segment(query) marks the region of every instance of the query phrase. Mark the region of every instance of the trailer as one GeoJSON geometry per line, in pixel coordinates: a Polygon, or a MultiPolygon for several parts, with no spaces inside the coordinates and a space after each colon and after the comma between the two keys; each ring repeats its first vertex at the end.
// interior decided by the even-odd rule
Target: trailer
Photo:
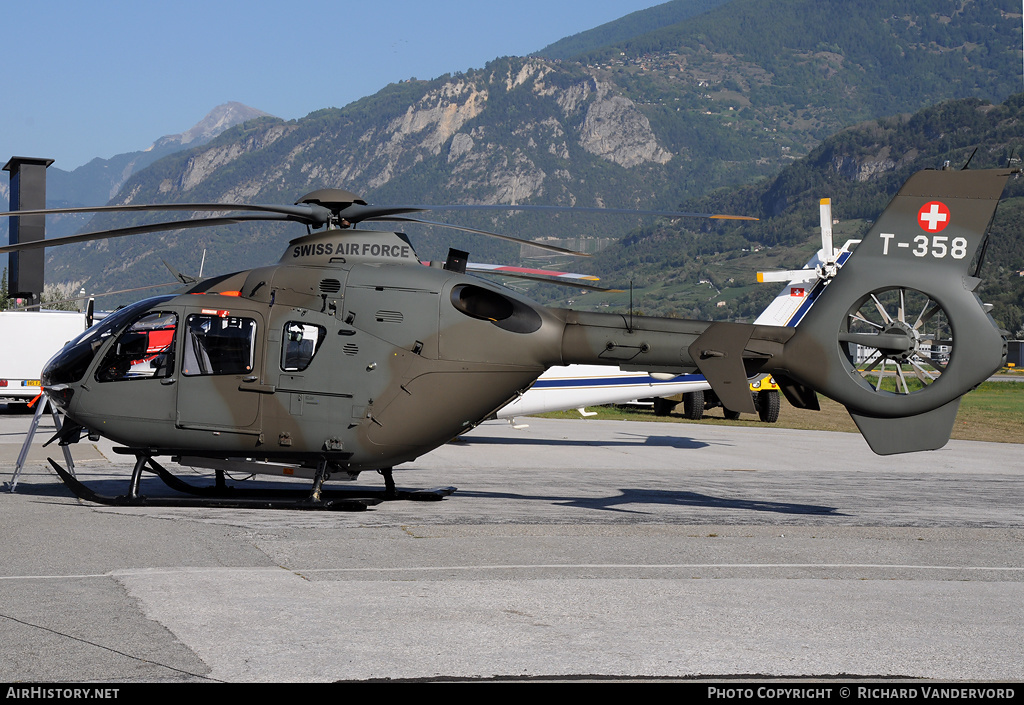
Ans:
{"type": "Polygon", "coordinates": [[[91,317],[87,312],[45,311],[0,311],[0,402],[27,403],[39,395],[41,391],[40,375],[45,363],[68,342],[78,336],[89,327],[91,317]]]}

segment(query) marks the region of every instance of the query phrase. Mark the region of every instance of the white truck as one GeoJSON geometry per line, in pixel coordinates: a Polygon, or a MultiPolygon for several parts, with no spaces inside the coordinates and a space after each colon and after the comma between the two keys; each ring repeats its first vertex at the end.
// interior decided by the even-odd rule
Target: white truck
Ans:
{"type": "Polygon", "coordinates": [[[89,326],[87,313],[61,311],[0,311],[0,402],[26,403],[41,393],[40,374],[45,363],[68,342],[82,333],[89,326]]]}

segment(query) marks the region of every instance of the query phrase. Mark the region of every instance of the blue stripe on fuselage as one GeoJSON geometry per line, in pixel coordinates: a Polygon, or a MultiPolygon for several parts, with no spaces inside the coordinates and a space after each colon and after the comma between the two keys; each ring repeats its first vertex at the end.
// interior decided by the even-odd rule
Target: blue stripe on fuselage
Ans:
{"type": "Polygon", "coordinates": [[[677,384],[681,382],[693,382],[704,381],[704,376],[697,374],[685,374],[677,376],[670,380],[656,380],[648,375],[642,375],[627,377],[602,377],[555,379],[539,379],[533,384],[533,388],[573,388],[599,386],[605,387],[614,386],[636,386],[641,385],[655,387],[668,384],[677,384]]]}

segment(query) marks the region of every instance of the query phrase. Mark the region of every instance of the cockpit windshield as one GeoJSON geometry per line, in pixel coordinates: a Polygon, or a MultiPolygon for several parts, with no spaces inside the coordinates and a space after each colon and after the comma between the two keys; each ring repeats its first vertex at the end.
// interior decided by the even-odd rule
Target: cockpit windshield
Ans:
{"type": "Polygon", "coordinates": [[[41,377],[44,387],[75,382],[84,376],[97,352],[109,338],[148,309],[171,299],[176,295],[164,295],[143,300],[120,309],[98,322],[62,348],[45,366],[41,377]]]}

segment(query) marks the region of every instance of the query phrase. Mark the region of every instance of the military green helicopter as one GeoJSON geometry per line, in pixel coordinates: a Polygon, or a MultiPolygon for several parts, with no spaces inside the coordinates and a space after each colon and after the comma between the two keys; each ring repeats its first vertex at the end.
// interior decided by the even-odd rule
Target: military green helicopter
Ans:
{"type": "Polygon", "coordinates": [[[77,211],[181,210],[229,213],[190,221],[154,224],[3,247],[2,252],[139,233],[260,220],[289,220],[308,226],[274,265],[203,279],[172,294],[149,298],[120,309],[65,346],[43,369],[44,392],[67,416],[59,443],[106,436],[137,459],[126,496],[106,497],[93,493],[51,462],[71,488],[85,499],[122,504],[176,504],[357,509],[381,498],[438,498],[453,488],[407,493],[396,489],[391,468],[419,457],[473,427],[529,387],[549,366],[598,363],[660,375],[701,372],[728,409],[754,412],[747,378],[756,373],[771,373],[791,404],[817,410],[817,391],[845,405],[874,452],[886,454],[935,449],[947,443],[961,396],[1003,365],[1006,341],[974,292],[988,228],[1011,170],[924,170],[910,177],[855,250],[821,252],[822,262],[796,327],[671,319],[551,308],[466,271],[466,252],[452,251],[445,262],[424,267],[406,235],[355,227],[371,221],[417,221],[410,214],[442,207],[370,205],[347,191],[328,189],[308,194],[294,205],[178,204],[22,211],[0,214],[25,216],[77,211]],[[269,498],[225,486],[223,472],[235,470],[313,479],[297,500],[276,492],[269,498]],[[368,499],[334,499],[322,486],[327,478],[350,479],[369,469],[384,475],[384,492],[368,499]],[[154,460],[159,456],[217,473],[216,485],[203,489],[184,484],[154,460]],[[143,471],[152,471],[193,498],[149,498],[139,491],[143,471]],[[952,332],[939,357],[936,337],[923,334],[927,323],[942,318],[952,332]],[[892,392],[883,387],[881,370],[888,363],[900,381],[892,392]]]}

